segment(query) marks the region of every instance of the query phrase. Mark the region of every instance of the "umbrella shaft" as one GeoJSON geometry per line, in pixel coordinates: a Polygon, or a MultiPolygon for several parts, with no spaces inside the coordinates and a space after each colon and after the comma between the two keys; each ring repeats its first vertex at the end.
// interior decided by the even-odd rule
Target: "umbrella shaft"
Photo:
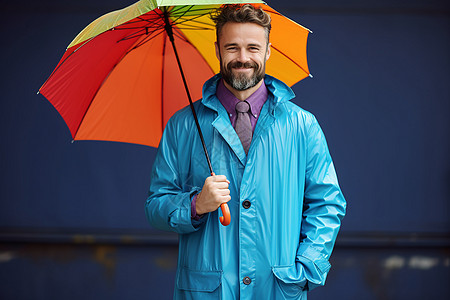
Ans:
{"type": "Polygon", "coordinates": [[[171,42],[173,49],[182,78],[184,84],[185,90],[187,94],[190,106],[201,141],[205,155],[210,172],[211,176],[214,173],[212,167],[212,166],[206,146],[197,116],[189,90],[185,76],[182,67],[176,48],[174,39],[173,30],[168,17],[167,12],[164,12],[165,25],[165,29],[171,42]]]}

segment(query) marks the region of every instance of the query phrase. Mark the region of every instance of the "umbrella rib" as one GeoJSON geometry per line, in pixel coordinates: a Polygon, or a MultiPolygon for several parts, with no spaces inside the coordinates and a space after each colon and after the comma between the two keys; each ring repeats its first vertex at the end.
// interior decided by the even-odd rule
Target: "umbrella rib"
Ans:
{"type": "Polygon", "coordinates": [[[214,25],[212,25],[209,23],[196,20],[195,19],[197,18],[193,18],[189,19],[184,19],[180,22],[176,23],[177,27],[179,25],[193,26],[193,27],[197,25],[186,24],[187,22],[191,22],[197,24],[203,25],[209,28],[213,29],[214,27],[214,25]]]}
{"type": "Polygon", "coordinates": [[[209,10],[205,10],[207,9],[203,10],[191,10],[185,11],[181,13],[171,13],[170,15],[178,18],[186,16],[187,17],[194,17],[196,18],[208,15],[209,14],[210,14],[209,10]],[[190,14],[187,16],[185,15],[189,12],[189,13],[193,13],[194,12],[196,14],[190,14]]]}
{"type": "Polygon", "coordinates": [[[199,27],[192,27],[189,26],[185,27],[177,27],[178,29],[191,30],[214,30],[213,28],[199,27]]]}
{"type": "Polygon", "coordinates": [[[142,30],[139,30],[128,35],[117,41],[118,42],[124,41],[135,38],[140,36],[145,35],[145,29],[140,29],[142,30]]]}
{"type": "Polygon", "coordinates": [[[180,33],[179,33],[175,31],[174,30],[174,35],[179,38],[179,39],[192,45],[187,39],[185,36],[180,33]]]}
{"type": "Polygon", "coordinates": [[[169,11],[170,13],[170,15],[175,15],[176,12],[177,14],[180,10],[184,10],[184,9],[189,6],[191,7],[186,10],[188,11],[182,11],[182,15],[184,15],[188,12],[207,12],[202,15],[210,14],[209,13],[211,10],[211,8],[198,8],[198,5],[184,5],[176,8],[174,8],[169,11]],[[194,9],[192,8],[197,7],[194,9]]]}
{"type": "Polygon", "coordinates": [[[209,23],[196,20],[197,19],[206,15],[207,14],[202,14],[204,15],[200,15],[190,18],[184,17],[186,18],[181,17],[176,19],[177,20],[182,19],[182,21],[181,22],[177,22],[175,23],[176,25],[183,24],[187,22],[192,22],[198,24],[206,25],[210,27],[214,27],[209,23]]]}
{"type": "MultiPolygon", "coordinates": [[[[164,29],[160,29],[160,30],[161,31],[156,34],[148,35],[145,39],[141,40],[141,41],[126,52],[126,54],[128,54],[132,51],[142,46],[148,42],[155,38],[163,33],[164,33],[164,29]]],[[[154,33],[157,31],[153,32],[154,33]]]]}
{"type": "Polygon", "coordinates": [[[143,28],[140,30],[132,33],[127,36],[126,36],[116,42],[119,42],[135,38],[140,36],[147,35],[151,36],[156,32],[160,30],[163,30],[163,28],[154,28],[156,29],[149,31],[148,32],[146,28],[143,28]]]}
{"type": "MultiPolygon", "coordinates": [[[[170,16],[176,17],[172,22],[172,24],[178,25],[183,24],[187,22],[193,22],[199,24],[207,25],[211,27],[211,24],[205,22],[197,21],[195,20],[202,17],[208,15],[209,11],[209,9],[191,9],[195,6],[190,6],[187,10],[183,11],[183,13],[179,15],[174,14],[172,10],[170,16]],[[185,17],[185,15],[189,12],[195,12],[198,11],[203,11],[206,13],[196,15],[191,17],[185,17]],[[177,21],[181,19],[182,20],[181,22],[177,21]]],[[[209,28],[205,28],[199,27],[202,29],[207,29],[209,28]]],[[[190,26],[194,26],[192,25],[187,25],[190,26]]],[[[186,7],[185,5],[183,8],[186,7]]]]}
{"type": "Polygon", "coordinates": [[[283,52],[281,51],[277,48],[272,45],[271,47],[279,53],[288,59],[303,71],[307,74],[309,75],[311,74],[307,71],[301,66],[287,55],[283,52]]]}
{"type": "MultiPolygon", "coordinates": [[[[161,13],[155,10],[154,13],[159,17],[150,16],[150,19],[143,18],[142,16],[137,18],[139,20],[133,21],[127,22],[127,23],[117,27],[113,30],[124,30],[141,29],[124,37],[118,41],[123,41],[137,37],[141,35],[148,34],[152,35],[153,34],[162,28],[162,24],[158,24],[162,15],[161,13]],[[150,25],[144,28],[140,27],[125,27],[128,25],[142,23],[140,22],[146,22],[150,25]],[[149,32],[148,31],[149,28],[154,29],[149,32]]],[[[187,22],[191,22],[204,25],[211,26],[209,23],[194,20],[208,14],[199,15],[189,18],[184,17],[188,12],[197,11],[207,11],[207,9],[192,9],[194,6],[191,5],[187,10],[183,10],[183,13],[178,16],[172,23],[176,25],[184,24],[184,27],[180,29],[189,30],[212,30],[212,27],[205,27],[197,26],[190,24],[185,24],[187,22]]],[[[172,13],[185,8],[187,6],[183,6],[175,10],[171,10],[171,14],[172,13]]]]}
{"type": "MultiPolygon", "coordinates": [[[[191,6],[191,9],[190,7],[189,12],[205,12],[204,15],[209,14],[211,12],[211,8],[201,8],[195,7],[197,8],[192,9],[193,6],[191,6]]],[[[179,9],[186,7],[187,6],[184,6],[179,9]]],[[[172,13],[175,11],[173,10],[170,12],[172,13]]]]}
{"type": "MultiPolygon", "coordinates": [[[[162,10],[153,10],[155,14],[159,15],[158,16],[158,20],[163,20],[164,18],[164,12],[163,14],[162,10]]],[[[164,7],[163,9],[165,10],[168,8],[164,7]]]]}
{"type": "MultiPolygon", "coordinates": [[[[176,24],[177,20],[181,18],[187,14],[192,8],[193,6],[191,5],[188,9],[178,16],[177,15],[172,12],[174,11],[170,11],[170,16],[173,16],[177,18],[171,22],[173,23],[171,24],[176,24]]],[[[185,5],[183,8],[186,7],[185,5]]]]}
{"type": "Polygon", "coordinates": [[[157,33],[153,35],[150,35],[140,41],[137,45],[130,49],[127,53],[131,52],[131,51],[136,49],[142,46],[148,42],[152,40],[157,37],[163,33],[164,33],[164,29],[161,29],[160,32],[157,33]]]}
{"type": "MultiPolygon", "coordinates": [[[[120,26],[124,26],[130,24],[135,24],[145,21],[143,22],[148,22],[151,20],[149,19],[145,19],[142,17],[137,17],[133,20],[131,20],[123,24],[119,25],[120,26]]],[[[116,27],[116,29],[119,29],[119,27],[116,27]]]]}
{"type": "Polygon", "coordinates": [[[124,30],[141,29],[146,27],[148,28],[153,28],[162,27],[162,25],[161,24],[149,23],[150,25],[145,26],[145,27],[141,26],[133,27],[117,27],[113,29],[115,30],[124,30]]]}
{"type": "Polygon", "coordinates": [[[181,6],[172,7],[169,12],[172,14],[181,10],[185,8],[186,7],[188,6],[186,5],[179,5],[181,6]]]}
{"type": "MultiPolygon", "coordinates": [[[[157,23],[156,21],[139,18],[141,21],[138,22],[145,22],[149,23],[149,26],[141,27],[143,26],[137,27],[116,27],[115,30],[125,30],[140,29],[140,30],[133,32],[119,40],[119,42],[137,37],[141,35],[148,34],[152,34],[158,30],[162,29],[162,25],[157,23]],[[153,29],[149,32],[148,29],[153,29]]],[[[123,24],[125,25],[129,24],[127,23],[128,24],[123,24]]]]}

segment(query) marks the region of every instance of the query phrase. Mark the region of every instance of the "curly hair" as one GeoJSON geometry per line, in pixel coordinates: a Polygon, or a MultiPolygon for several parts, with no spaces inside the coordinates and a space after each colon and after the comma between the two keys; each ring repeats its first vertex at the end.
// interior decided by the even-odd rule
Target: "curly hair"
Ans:
{"type": "Polygon", "coordinates": [[[211,14],[211,18],[215,24],[216,30],[216,37],[218,42],[223,27],[226,23],[230,22],[239,23],[253,23],[262,26],[265,30],[267,43],[269,43],[269,36],[271,28],[271,20],[270,16],[259,7],[258,8],[250,4],[228,4],[222,6],[215,11],[211,14]]]}

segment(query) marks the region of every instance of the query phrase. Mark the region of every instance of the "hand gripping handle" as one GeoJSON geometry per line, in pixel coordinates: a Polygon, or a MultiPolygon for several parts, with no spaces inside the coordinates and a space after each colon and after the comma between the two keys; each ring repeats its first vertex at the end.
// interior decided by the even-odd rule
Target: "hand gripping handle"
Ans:
{"type": "MultiPolygon", "coordinates": [[[[229,225],[231,221],[231,215],[227,203],[222,203],[220,206],[222,213],[223,216],[220,216],[219,219],[222,225],[225,226],[229,225]]],[[[211,176],[215,176],[215,172],[211,172],[211,176]]]]}
{"type": "Polygon", "coordinates": [[[226,204],[228,203],[222,203],[220,207],[222,212],[222,215],[224,216],[219,217],[219,219],[222,225],[225,226],[229,225],[231,221],[231,217],[228,205],[226,204]]]}

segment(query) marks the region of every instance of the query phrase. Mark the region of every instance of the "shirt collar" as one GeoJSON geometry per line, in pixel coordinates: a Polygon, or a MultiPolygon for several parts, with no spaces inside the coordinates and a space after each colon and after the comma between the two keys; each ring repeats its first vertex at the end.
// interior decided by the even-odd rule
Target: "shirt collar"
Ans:
{"type": "MultiPolygon", "coordinates": [[[[250,106],[250,111],[252,115],[257,119],[262,108],[268,97],[268,90],[263,80],[261,85],[250,97],[246,99],[250,106]]],[[[223,79],[221,79],[218,84],[216,94],[217,97],[221,103],[227,111],[229,115],[234,115],[236,111],[235,110],[235,106],[240,100],[234,96],[232,92],[228,90],[223,82],[223,79]]]]}

